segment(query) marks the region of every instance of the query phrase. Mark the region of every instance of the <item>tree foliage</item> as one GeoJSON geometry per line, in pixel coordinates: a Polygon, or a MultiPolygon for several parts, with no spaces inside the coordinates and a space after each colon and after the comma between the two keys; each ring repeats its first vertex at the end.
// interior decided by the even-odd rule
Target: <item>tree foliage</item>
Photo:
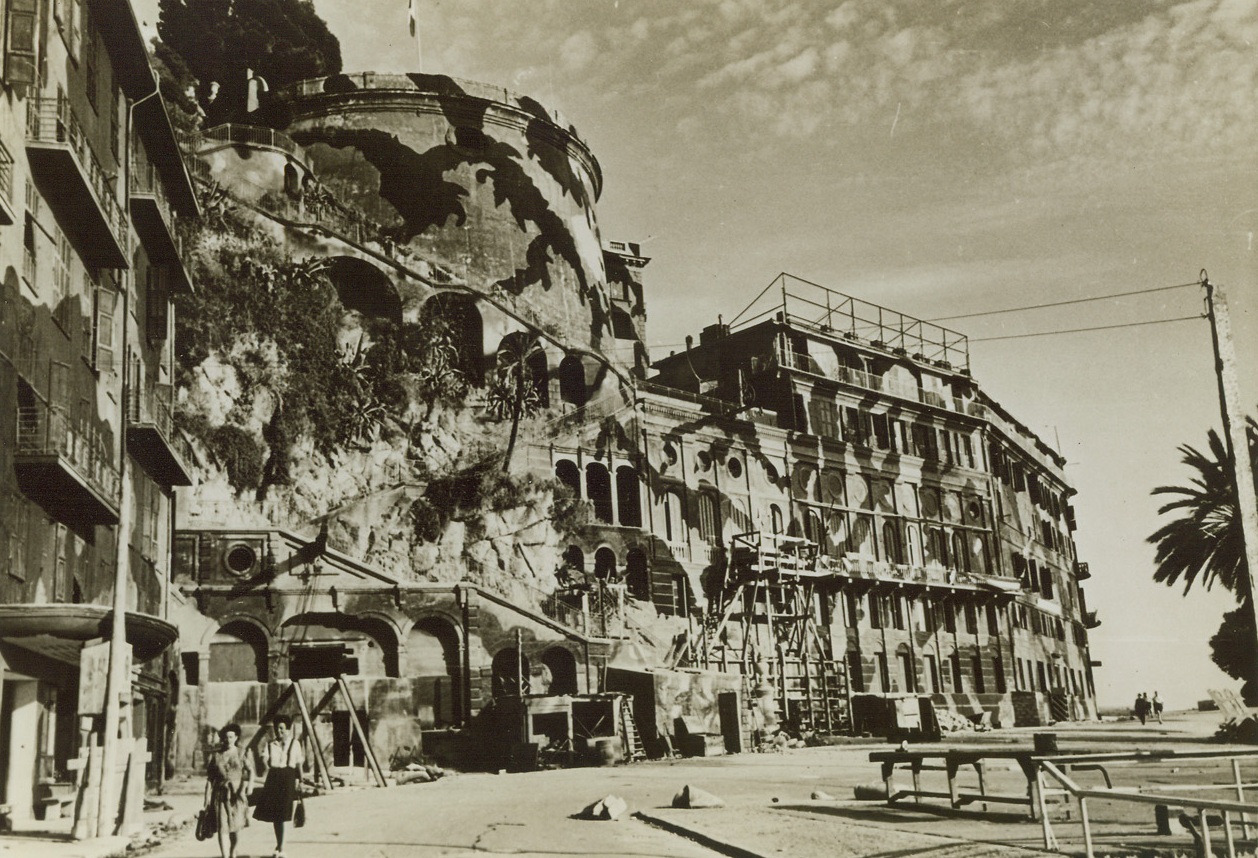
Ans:
{"type": "MultiPolygon", "coordinates": [[[[1244,579],[1245,560],[1242,534],[1227,448],[1219,435],[1212,429],[1208,434],[1208,452],[1202,452],[1189,445],[1182,446],[1183,462],[1195,472],[1187,486],[1160,486],[1153,493],[1175,497],[1158,510],[1161,515],[1180,513],[1178,517],[1164,524],[1148,540],[1156,546],[1154,580],[1172,586],[1182,581],[1186,594],[1198,580],[1208,590],[1216,582],[1241,597],[1236,585],[1244,579]]],[[[1250,417],[1246,426],[1252,462],[1258,465],[1258,424],[1250,417]]],[[[1251,475],[1258,484],[1258,466],[1251,475]]]]}
{"type": "Polygon", "coordinates": [[[197,96],[212,125],[237,118],[245,103],[247,69],[264,78],[273,90],[302,79],[341,73],[340,42],[329,30],[325,21],[317,14],[310,0],[159,0],[158,33],[162,41],[181,57],[189,72],[199,80],[197,96]],[[214,82],[218,84],[217,96],[212,98],[214,82]]]}

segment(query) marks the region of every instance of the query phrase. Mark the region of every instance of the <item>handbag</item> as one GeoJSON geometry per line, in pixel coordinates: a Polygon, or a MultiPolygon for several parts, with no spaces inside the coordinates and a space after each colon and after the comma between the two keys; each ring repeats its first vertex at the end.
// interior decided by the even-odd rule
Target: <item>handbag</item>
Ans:
{"type": "Polygon", "coordinates": [[[213,838],[217,832],[217,815],[211,806],[207,806],[200,810],[197,816],[195,831],[195,836],[198,841],[202,841],[213,838]]]}
{"type": "Polygon", "coordinates": [[[306,821],[306,816],[304,802],[299,794],[297,798],[297,805],[294,812],[293,822],[294,828],[300,828],[304,826],[306,821]]]}

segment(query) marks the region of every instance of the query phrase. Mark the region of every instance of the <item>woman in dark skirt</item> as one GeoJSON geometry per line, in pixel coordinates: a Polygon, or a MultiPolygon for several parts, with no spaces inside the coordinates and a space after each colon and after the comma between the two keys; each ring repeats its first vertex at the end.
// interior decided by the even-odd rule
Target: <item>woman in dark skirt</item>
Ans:
{"type": "Polygon", "coordinates": [[[292,820],[301,767],[304,763],[304,755],[301,744],[296,740],[291,728],[291,721],[287,716],[279,715],[272,720],[273,739],[266,746],[263,757],[263,763],[267,768],[265,780],[254,813],[255,820],[273,823],[276,841],[275,858],[284,858],[284,847],[285,824],[292,820]]]}

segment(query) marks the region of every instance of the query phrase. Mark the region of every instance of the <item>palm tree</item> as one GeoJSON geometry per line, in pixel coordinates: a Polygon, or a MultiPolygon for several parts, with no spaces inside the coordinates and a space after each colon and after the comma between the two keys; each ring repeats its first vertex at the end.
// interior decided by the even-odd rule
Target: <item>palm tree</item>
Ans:
{"type": "MultiPolygon", "coordinates": [[[[1242,696],[1250,706],[1258,702],[1258,661],[1255,657],[1252,598],[1230,455],[1221,437],[1213,430],[1208,431],[1208,454],[1187,445],[1182,446],[1183,462],[1196,472],[1188,486],[1162,486],[1155,489],[1154,495],[1170,495],[1176,498],[1159,509],[1159,514],[1183,513],[1158,529],[1148,540],[1156,546],[1154,580],[1172,586],[1183,580],[1185,595],[1198,579],[1208,590],[1216,581],[1236,595],[1240,607],[1224,615],[1221,626],[1210,642],[1212,661],[1229,676],[1243,680],[1242,696]]],[[[1248,417],[1245,425],[1253,470],[1251,477],[1258,485],[1258,423],[1248,417]]]]}
{"type": "Polygon", "coordinates": [[[522,416],[533,413],[544,404],[538,387],[547,381],[535,377],[534,367],[540,358],[544,359],[544,353],[537,336],[516,334],[504,338],[497,354],[497,369],[495,378],[488,392],[488,402],[491,413],[498,419],[511,418],[511,429],[503,463],[505,473],[509,468],[522,416]]]}
{"type": "MultiPolygon", "coordinates": [[[[1154,580],[1172,587],[1182,579],[1186,594],[1198,580],[1209,590],[1216,581],[1243,600],[1248,594],[1239,589],[1247,586],[1244,547],[1230,460],[1224,442],[1214,430],[1208,432],[1208,454],[1187,445],[1182,446],[1183,462],[1197,472],[1187,486],[1161,486],[1153,490],[1154,495],[1170,495],[1177,498],[1159,508],[1160,516],[1182,511],[1181,516],[1164,524],[1147,540],[1156,546],[1154,580]]],[[[1254,478],[1258,482],[1258,427],[1253,418],[1247,418],[1246,426],[1252,461],[1255,465],[1254,478]]]]}

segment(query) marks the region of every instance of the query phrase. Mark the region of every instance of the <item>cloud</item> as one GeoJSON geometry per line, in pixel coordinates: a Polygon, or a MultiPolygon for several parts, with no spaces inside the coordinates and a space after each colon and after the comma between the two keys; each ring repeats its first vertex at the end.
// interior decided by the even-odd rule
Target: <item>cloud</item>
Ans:
{"type": "Polygon", "coordinates": [[[566,70],[573,72],[581,72],[585,70],[598,54],[599,48],[597,40],[593,34],[587,31],[580,31],[569,36],[560,47],[560,55],[561,61],[566,70]]]}

